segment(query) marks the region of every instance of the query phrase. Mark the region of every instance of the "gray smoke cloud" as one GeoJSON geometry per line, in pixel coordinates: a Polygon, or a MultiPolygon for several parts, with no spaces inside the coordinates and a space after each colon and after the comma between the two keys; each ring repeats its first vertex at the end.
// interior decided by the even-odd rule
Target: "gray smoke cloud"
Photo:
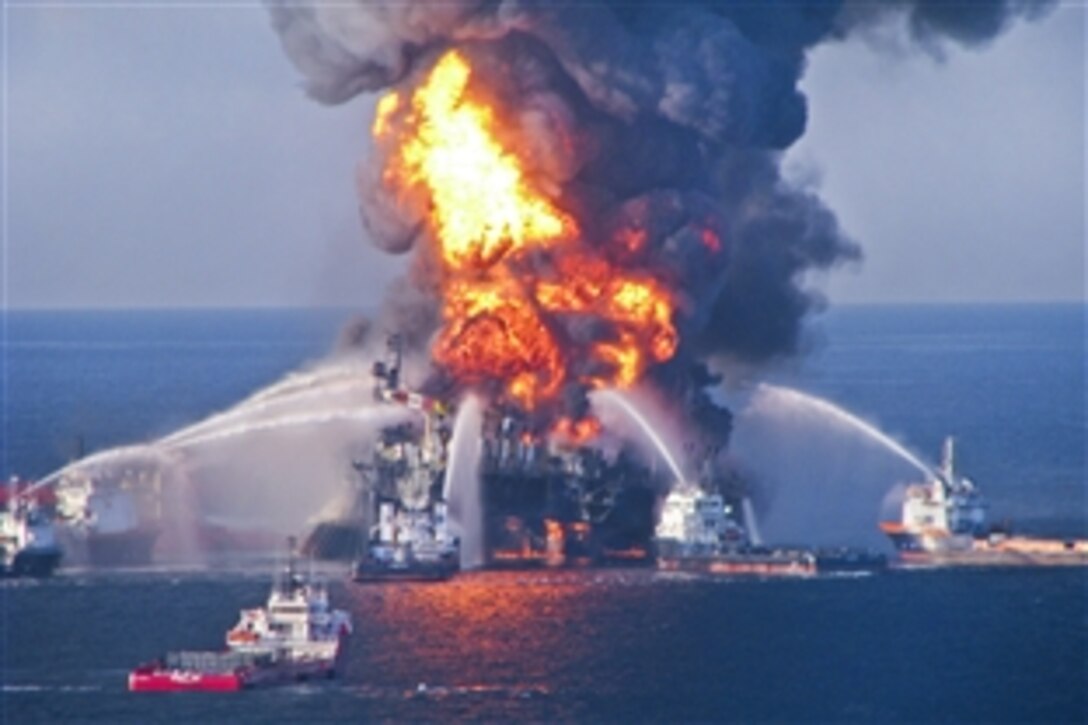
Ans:
{"type": "MultiPolygon", "coordinates": [[[[668,275],[685,294],[683,340],[697,356],[727,354],[753,361],[796,352],[803,316],[823,301],[800,285],[805,272],[861,257],[859,247],[844,235],[834,216],[814,192],[787,184],[779,170],[780,153],[804,133],[807,103],[798,88],[808,49],[887,22],[899,22],[919,48],[937,52],[946,42],[982,47],[1017,19],[1038,17],[1054,3],[1019,0],[840,0],[733,2],[547,2],[543,0],[451,0],[435,3],[371,0],[331,3],[268,0],[272,21],[286,52],[303,75],[307,92],[321,103],[341,103],[361,93],[415,85],[442,50],[459,47],[512,123],[512,139],[536,178],[560,189],[564,207],[574,210],[594,243],[614,250],[617,235],[646,232],[645,249],[619,261],[668,275]],[[704,230],[711,229],[725,249],[710,255],[705,244],[704,230]]],[[[375,244],[392,253],[407,252],[425,232],[420,208],[412,208],[381,184],[381,149],[376,158],[361,164],[357,182],[363,220],[375,244]]],[[[434,322],[425,294],[391,305],[398,317],[434,322]]]]}
{"type": "MultiPolygon", "coordinates": [[[[674,358],[650,371],[650,381],[681,408],[715,451],[729,434],[729,415],[709,402],[702,390],[713,381],[702,361],[721,354],[753,363],[797,352],[804,316],[824,302],[804,285],[806,273],[860,258],[860,249],[813,190],[786,181],[780,170],[781,153],[805,132],[807,103],[798,86],[810,48],[896,23],[914,47],[938,55],[947,43],[982,47],[1017,19],[1038,17],[1054,3],[1019,0],[763,0],[759,2],[547,2],[543,0],[448,0],[441,2],[362,0],[332,3],[267,0],[273,24],[313,99],[331,105],[363,93],[392,89],[411,92],[442,53],[454,47],[472,63],[473,79],[503,120],[504,143],[517,150],[532,177],[577,218],[587,245],[621,268],[649,273],[678,292],[681,345],[674,358]]],[[[375,245],[394,254],[419,249],[409,284],[386,303],[388,320],[422,348],[438,325],[432,256],[426,243],[425,205],[385,186],[381,173],[390,150],[377,143],[373,158],[362,161],[356,180],[362,219],[375,245]]],[[[615,334],[597,319],[548,320],[572,346],[615,334]]],[[[555,261],[543,256],[519,261],[532,274],[556,277],[555,261]]],[[[564,391],[564,408],[576,412],[585,405],[584,391],[564,391]]]]}

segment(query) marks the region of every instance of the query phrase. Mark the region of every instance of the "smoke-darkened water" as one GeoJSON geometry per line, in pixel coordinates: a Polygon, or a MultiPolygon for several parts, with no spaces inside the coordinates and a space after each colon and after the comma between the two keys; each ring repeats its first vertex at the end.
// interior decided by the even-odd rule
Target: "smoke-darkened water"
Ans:
{"type": "MultiPolygon", "coordinates": [[[[62,571],[51,581],[0,581],[2,682],[0,719],[7,721],[210,721],[289,722],[380,719],[781,720],[1085,720],[1088,640],[1088,575],[1082,570],[900,572],[882,576],[804,581],[728,581],[654,575],[651,571],[476,573],[443,585],[356,586],[335,578],[333,601],[352,610],[357,630],[341,681],[225,696],[134,696],[124,691],[129,668],[170,648],[216,648],[241,607],[258,605],[266,597],[270,571],[264,563],[243,569],[207,571],[62,571]]],[[[1084,306],[851,309],[835,310],[822,326],[827,343],[797,370],[772,379],[828,398],[896,436],[912,450],[933,458],[944,434],[958,435],[960,467],[989,497],[995,517],[1009,516],[1032,530],[1083,532],[1085,519],[1084,306]]],[[[81,433],[90,450],[155,438],[230,405],[326,350],[343,313],[12,313],[4,354],[8,377],[2,473],[38,477],[64,463],[81,433]]]]}

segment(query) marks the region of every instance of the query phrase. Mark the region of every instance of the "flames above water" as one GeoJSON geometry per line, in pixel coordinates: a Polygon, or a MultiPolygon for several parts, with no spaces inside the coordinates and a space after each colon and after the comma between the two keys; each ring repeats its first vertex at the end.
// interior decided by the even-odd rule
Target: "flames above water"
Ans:
{"type": "MultiPolygon", "coordinates": [[[[618,266],[614,257],[635,251],[636,231],[599,246],[587,239],[577,221],[532,177],[513,148],[503,145],[501,120],[493,107],[473,95],[473,71],[464,55],[452,50],[441,57],[409,99],[392,92],[380,100],[372,131],[380,141],[394,145],[383,172],[383,181],[402,195],[425,200],[427,225],[439,265],[442,325],[432,349],[437,363],[464,384],[498,383],[506,396],[528,411],[555,400],[569,383],[589,387],[629,387],[639,380],[648,366],[668,360],[677,352],[678,336],[673,320],[677,299],[663,281],[644,270],[618,266]],[[579,340],[571,332],[571,322],[581,319],[602,330],[579,340]]],[[[562,432],[575,439],[589,436],[594,427],[581,421],[567,421],[562,432]]]]}
{"type": "Polygon", "coordinates": [[[551,432],[553,436],[557,437],[562,441],[576,445],[582,445],[596,438],[602,432],[602,424],[596,416],[586,416],[577,420],[564,416],[559,419],[551,432]]]}
{"type": "MultiPolygon", "coordinates": [[[[412,98],[407,134],[402,140],[389,174],[400,187],[423,187],[433,207],[430,222],[440,245],[443,260],[452,271],[488,269],[508,254],[534,246],[549,246],[578,232],[572,221],[547,198],[532,187],[515,155],[504,149],[495,136],[496,121],[492,109],[466,97],[471,70],[463,56],[453,52],[444,55],[412,98]]],[[[377,113],[374,130],[380,134],[399,103],[396,95],[385,96],[377,113]]]]}
{"type": "Polygon", "coordinates": [[[453,279],[446,285],[443,312],[444,325],[433,348],[435,358],[456,376],[468,382],[477,382],[489,379],[503,381],[508,394],[528,409],[541,400],[556,395],[564,382],[564,360],[555,337],[518,281],[500,270],[492,277],[453,279]]]}
{"type": "Polygon", "coordinates": [[[809,273],[861,258],[859,249],[809,182],[782,174],[783,152],[802,136],[809,113],[799,84],[813,48],[876,29],[908,32],[921,48],[940,51],[946,43],[982,47],[1019,17],[1037,17],[1051,0],[957,3],[929,0],[829,3],[579,2],[344,0],[265,0],[285,51],[302,75],[309,95],[323,103],[338,104],[366,92],[382,92],[373,125],[374,154],[357,168],[357,200],[371,242],[388,253],[415,253],[409,278],[391,288],[378,324],[403,333],[413,354],[430,340],[432,371],[422,386],[439,395],[473,387],[499,406],[520,405],[532,434],[579,443],[595,436],[586,395],[640,384],[676,418],[690,448],[703,450],[704,471],[726,470],[731,415],[708,395],[721,362],[762,363],[803,351],[803,321],[824,301],[809,273]]]}

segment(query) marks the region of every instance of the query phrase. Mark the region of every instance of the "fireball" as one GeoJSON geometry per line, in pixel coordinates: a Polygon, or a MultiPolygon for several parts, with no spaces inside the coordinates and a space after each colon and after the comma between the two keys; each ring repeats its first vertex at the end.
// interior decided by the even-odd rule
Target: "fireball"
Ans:
{"type": "MultiPolygon", "coordinates": [[[[594,387],[627,387],[636,383],[649,365],[671,359],[679,340],[672,320],[675,306],[673,293],[649,272],[620,268],[583,237],[578,223],[534,178],[514,149],[504,146],[500,115],[472,85],[472,67],[462,53],[453,50],[443,55],[409,99],[392,92],[379,101],[372,130],[376,137],[393,142],[383,179],[402,193],[426,200],[426,223],[441,267],[442,325],[433,347],[434,360],[465,385],[499,383],[506,396],[527,411],[556,398],[568,381],[594,387]],[[563,320],[594,317],[605,332],[593,341],[576,344],[564,333],[563,320]],[[543,270],[527,256],[544,252],[552,262],[543,270]],[[591,375],[573,373],[573,369],[594,371],[591,375]]],[[[582,420],[559,425],[558,431],[575,440],[590,436],[594,428],[582,420]]],[[[646,243],[644,231],[629,242],[633,249],[646,243]]]]}

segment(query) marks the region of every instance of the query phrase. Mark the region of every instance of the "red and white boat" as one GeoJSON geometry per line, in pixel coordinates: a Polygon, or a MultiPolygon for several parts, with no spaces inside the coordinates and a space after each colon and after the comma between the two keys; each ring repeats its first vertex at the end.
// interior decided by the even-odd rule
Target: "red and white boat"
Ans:
{"type": "Polygon", "coordinates": [[[227,650],[215,652],[182,651],[170,653],[160,660],[139,666],[128,675],[129,691],[235,691],[258,686],[333,677],[347,637],[353,630],[348,612],[329,609],[327,589],[321,584],[308,582],[296,573],[292,557],[282,576],[275,582],[265,607],[242,610],[239,621],[226,635],[227,650]]]}
{"type": "Polygon", "coordinates": [[[954,465],[954,442],[950,436],[944,443],[941,466],[928,480],[907,486],[899,509],[899,518],[881,521],[880,526],[896,547],[901,565],[907,567],[997,566],[1016,567],[1088,566],[1088,539],[1070,538],[1049,538],[1013,535],[1008,524],[993,528],[987,524],[987,504],[973,482],[957,474],[954,465]]]}

